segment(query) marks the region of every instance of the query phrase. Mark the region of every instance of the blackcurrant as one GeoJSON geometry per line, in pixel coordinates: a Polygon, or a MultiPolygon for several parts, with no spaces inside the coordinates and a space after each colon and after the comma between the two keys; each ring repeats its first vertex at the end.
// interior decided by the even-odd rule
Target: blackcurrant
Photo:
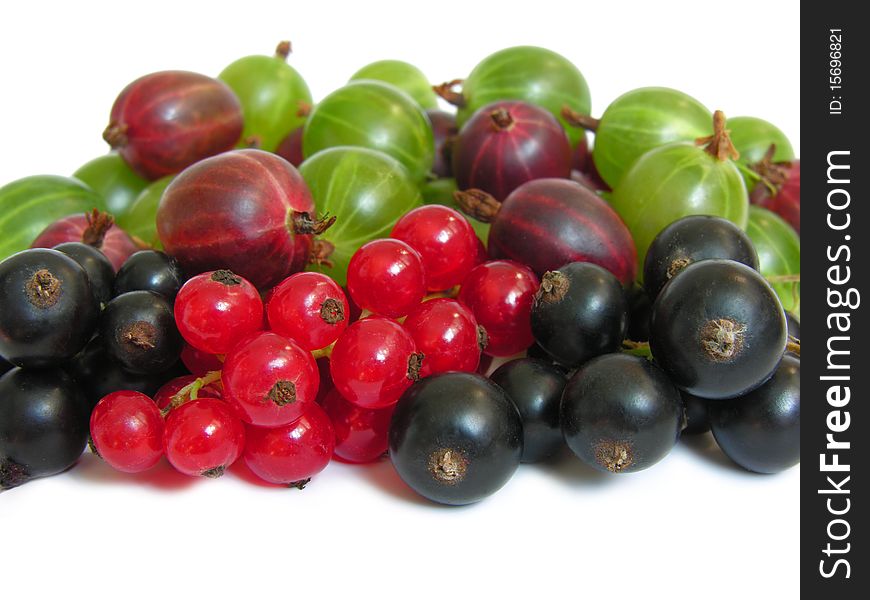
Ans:
{"type": "Polygon", "coordinates": [[[97,323],[99,310],[86,272],[75,260],[56,250],[44,249],[29,249],[11,256],[0,263],[0,354],[13,364],[24,367],[45,367],[59,364],[73,357],[90,339],[97,323]]]}
{"type": "Polygon", "coordinates": [[[568,382],[563,394],[561,408],[561,426],[567,444],[582,461],[599,470],[617,473],[639,471],[653,465],[669,453],[679,437],[682,418],[682,407],[679,393],[663,371],[645,358],[618,353],[595,358],[582,366],[568,382]]]}
{"type": "Polygon", "coordinates": [[[176,326],[172,307],[166,299],[158,293],[149,291],[131,291],[116,297],[104,309],[100,324],[100,332],[107,354],[116,360],[126,369],[133,372],[147,374],[154,374],[165,370],[172,366],[179,358],[183,342],[176,326]]]}
{"type": "Polygon", "coordinates": [[[710,425],[708,411],[707,407],[708,401],[704,399],[685,392],[681,392],[681,397],[683,402],[684,418],[684,423],[681,435],[688,435],[702,434],[710,430],[710,425]]]}
{"type": "Polygon", "coordinates": [[[522,462],[527,463],[537,462],[549,457],[565,445],[560,426],[560,402],[567,380],[562,370],[552,364],[532,358],[522,358],[505,363],[491,374],[490,379],[501,387],[518,409],[523,420],[523,447],[522,462]]]}
{"type": "Polygon", "coordinates": [[[56,245],[53,249],[62,252],[77,262],[86,271],[95,299],[100,307],[111,299],[113,283],[115,276],[115,271],[111,262],[102,251],[91,245],[80,242],[67,242],[56,245]]]}
{"type": "Polygon", "coordinates": [[[726,455],[745,469],[760,473],[777,473],[800,462],[800,359],[786,354],[770,381],[744,396],[723,401],[708,402],[711,428],[718,444],[726,455]]]}
{"type": "Polygon", "coordinates": [[[647,251],[643,267],[644,286],[650,298],[654,299],[658,295],[665,283],[690,264],[704,259],[728,259],[740,262],[757,270],[759,265],[758,255],[749,237],[734,223],[724,218],[706,215],[691,215],[678,220],[663,229],[655,238],[647,251]]]}
{"type": "Polygon", "coordinates": [[[650,346],[654,358],[678,387],[692,394],[709,399],[729,398],[745,394],[763,383],[772,375],[784,353],[787,338],[785,314],[776,293],[758,272],[744,264],[729,260],[704,260],[688,266],[667,284],[654,302],[651,324],[650,346]]]}
{"type": "Polygon", "coordinates": [[[119,269],[114,282],[114,295],[117,296],[130,291],[143,290],[152,291],[160,294],[172,302],[185,281],[181,268],[176,260],[163,252],[152,250],[143,250],[130,256],[119,269]]]}
{"type": "Polygon", "coordinates": [[[617,350],[625,337],[628,321],[628,307],[621,284],[610,272],[593,263],[575,262],[544,274],[540,287],[535,295],[531,313],[532,332],[538,344],[559,362],[568,366],[578,366],[596,356],[617,350]]]}
{"type": "Polygon", "coordinates": [[[115,360],[109,357],[102,343],[102,339],[98,335],[66,367],[67,372],[72,376],[82,389],[90,409],[94,407],[101,398],[113,392],[124,390],[140,392],[152,397],[164,383],[186,372],[182,363],[178,361],[167,370],[152,374],[132,373],[126,370],[115,360]]]}
{"type": "Polygon", "coordinates": [[[89,411],[85,400],[75,382],[61,369],[17,369],[10,371],[0,378],[0,490],[12,488],[37,477],[52,475],[63,471],[73,465],[82,453],[87,444],[89,411]]]}
{"type": "Polygon", "coordinates": [[[501,488],[511,477],[520,463],[523,447],[523,432],[520,414],[501,388],[477,374],[451,372],[432,376],[421,380],[405,391],[396,406],[389,430],[389,451],[391,459],[401,478],[418,493],[431,500],[444,504],[461,505],[479,501],[501,488]]]}

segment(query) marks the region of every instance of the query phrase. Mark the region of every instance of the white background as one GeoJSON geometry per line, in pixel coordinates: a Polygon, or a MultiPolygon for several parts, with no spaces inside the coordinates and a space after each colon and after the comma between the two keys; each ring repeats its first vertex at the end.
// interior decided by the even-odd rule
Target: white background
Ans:
{"type": "MultiPolygon", "coordinates": [[[[423,502],[400,482],[388,462],[359,467],[333,463],[302,492],[252,484],[241,468],[216,481],[194,480],[174,473],[165,465],[139,478],[117,474],[87,453],[74,470],[0,495],[0,587],[4,598],[140,598],[196,596],[393,598],[460,597],[627,598],[631,597],[792,598],[799,596],[799,466],[777,476],[756,476],[733,467],[708,436],[681,443],[664,461],[644,473],[617,476],[598,475],[569,456],[548,466],[523,466],[502,491],[476,506],[448,509],[423,502]]],[[[0,184],[34,173],[67,174],[108,149],[100,137],[116,94],[137,76],[164,69],[187,69],[213,75],[239,56],[271,52],[280,39],[293,40],[292,61],[319,100],[364,64],[380,58],[400,58],[419,66],[435,82],[465,76],[480,59],[499,48],[522,44],[542,45],[562,53],[581,68],[591,88],[595,116],[622,92],[649,84],[676,87],[730,116],[752,115],[771,120],[787,133],[799,155],[799,12],[795,2],[511,2],[277,2],[119,2],[7,2],[0,15],[0,184]]]]}

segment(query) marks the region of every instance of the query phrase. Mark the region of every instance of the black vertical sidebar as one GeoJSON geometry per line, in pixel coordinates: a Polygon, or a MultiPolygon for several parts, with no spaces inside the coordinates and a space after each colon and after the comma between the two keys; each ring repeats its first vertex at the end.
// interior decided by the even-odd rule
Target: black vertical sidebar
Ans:
{"type": "Polygon", "coordinates": [[[802,318],[802,395],[801,488],[801,588],[809,598],[849,599],[868,596],[870,573],[867,524],[868,496],[858,490],[869,488],[867,463],[870,458],[870,411],[867,406],[870,389],[870,346],[867,331],[870,291],[866,284],[870,255],[867,244],[870,239],[870,152],[870,128],[867,117],[870,101],[864,76],[870,66],[870,25],[858,13],[859,3],[835,2],[801,3],[801,50],[802,318]]]}

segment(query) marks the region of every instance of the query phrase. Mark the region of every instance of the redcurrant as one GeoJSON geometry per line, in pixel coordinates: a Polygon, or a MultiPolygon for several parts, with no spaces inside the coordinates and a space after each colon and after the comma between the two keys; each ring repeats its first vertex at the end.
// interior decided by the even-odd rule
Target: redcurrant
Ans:
{"type": "Polygon", "coordinates": [[[314,272],[305,272],[292,275],[276,286],[270,294],[266,308],[270,328],[275,332],[296,341],[303,349],[311,351],[323,348],[333,343],[347,326],[350,309],[343,291],[329,276],[314,272]]]}
{"type": "Polygon", "coordinates": [[[422,377],[446,371],[476,371],[480,359],[481,351],[486,342],[486,332],[478,324],[471,310],[456,300],[448,298],[435,298],[420,304],[409,314],[403,325],[412,336],[418,351],[425,355],[425,360],[420,373],[422,377]]]}
{"type": "Polygon", "coordinates": [[[485,352],[494,356],[511,356],[528,348],[533,342],[530,320],[532,302],[539,285],[538,277],[528,267],[513,261],[499,260],[484,263],[474,268],[463,283],[459,295],[459,300],[471,309],[479,325],[483,326],[488,336],[488,343],[485,352]]]}
{"type": "Polygon", "coordinates": [[[475,265],[477,249],[477,238],[473,229],[464,216],[456,210],[444,205],[433,204],[416,208],[400,218],[392,230],[391,237],[404,241],[421,254],[425,272],[427,289],[431,291],[446,290],[460,284],[475,265]]]}
{"type": "Polygon", "coordinates": [[[339,337],[332,351],[330,366],[333,381],[340,394],[358,406],[371,409],[389,407],[396,402],[405,389],[418,379],[423,355],[418,353],[412,337],[399,323],[381,316],[370,316],[354,323],[339,337]]]}
{"type": "Polygon", "coordinates": [[[319,373],[313,356],[301,348],[296,342],[272,332],[259,332],[240,342],[227,356],[221,376],[226,399],[236,410],[240,418],[247,423],[263,427],[275,427],[289,424],[301,416],[315,401],[319,385],[319,373]]]}
{"type": "Polygon", "coordinates": [[[245,443],[245,432],[244,425],[233,413],[228,404],[220,400],[208,398],[202,398],[185,403],[172,411],[166,419],[164,438],[164,451],[169,461],[175,469],[184,474],[194,476],[218,477],[239,458],[243,451],[245,443]]]}
{"type": "Polygon", "coordinates": [[[393,239],[379,239],[369,242],[358,249],[351,259],[348,269],[347,283],[350,294],[361,308],[386,317],[395,318],[404,316],[422,300],[426,292],[425,273],[421,255],[404,241],[393,239]]]}
{"type": "Polygon", "coordinates": [[[270,483],[295,485],[301,487],[313,476],[324,469],[332,457],[335,440],[332,423],[327,415],[319,405],[311,404],[304,414],[290,424],[274,428],[247,426],[244,460],[253,473],[262,479],[270,483]]]}
{"type": "Polygon", "coordinates": [[[129,473],[141,472],[151,468],[157,463],[163,454],[164,419],[154,401],[146,395],[136,391],[119,391],[108,394],[99,401],[91,414],[90,429],[93,444],[100,456],[114,469],[129,473]]]}
{"type": "Polygon", "coordinates": [[[343,461],[354,463],[365,463],[373,461],[384,455],[388,448],[388,434],[390,422],[394,407],[378,409],[368,409],[362,408],[346,400],[334,388],[327,393],[323,403],[323,409],[331,420],[335,434],[335,442],[334,455],[343,461]]]}
{"type": "Polygon", "coordinates": [[[175,318],[179,330],[186,341],[197,349],[210,354],[227,354],[242,337],[262,329],[264,312],[262,302],[256,288],[245,279],[227,270],[218,270],[200,274],[187,281],[177,295],[174,307],[175,318]]]}
{"type": "Polygon", "coordinates": [[[223,364],[221,360],[218,356],[197,349],[186,342],[182,349],[180,358],[185,367],[195,376],[202,376],[211,371],[221,370],[223,364]]]}

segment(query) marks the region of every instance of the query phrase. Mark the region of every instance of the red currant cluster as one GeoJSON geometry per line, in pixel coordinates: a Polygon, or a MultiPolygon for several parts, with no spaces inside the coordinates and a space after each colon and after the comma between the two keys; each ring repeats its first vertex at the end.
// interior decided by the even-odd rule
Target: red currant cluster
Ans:
{"type": "Polygon", "coordinates": [[[294,273],[261,297],[252,283],[228,270],[207,271],[186,281],[173,304],[176,326],[187,344],[180,357],[193,374],[168,381],[152,398],[137,391],[116,391],[102,398],[90,417],[93,449],[116,470],[133,473],[150,469],[165,455],[173,467],[186,475],[218,477],[241,456],[252,472],[268,482],[301,486],[326,466],[333,455],[353,464],[375,460],[387,451],[389,425],[395,403],[414,380],[449,371],[476,372],[484,349],[492,356],[508,356],[524,350],[533,343],[529,315],[539,281],[530,269],[512,261],[482,261],[478,238],[466,219],[457,210],[441,205],[427,205],[409,212],[396,223],[391,238],[374,240],[362,246],[351,258],[347,286],[353,308],[342,288],[327,275],[313,272],[294,273]]]}

